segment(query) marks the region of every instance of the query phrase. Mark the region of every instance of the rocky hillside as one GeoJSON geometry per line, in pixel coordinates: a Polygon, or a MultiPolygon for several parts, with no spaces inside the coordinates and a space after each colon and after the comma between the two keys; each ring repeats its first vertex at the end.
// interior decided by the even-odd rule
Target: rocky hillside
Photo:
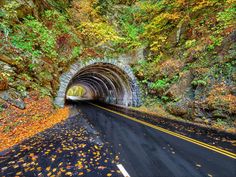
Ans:
{"type": "MultiPolygon", "coordinates": [[[[148,108],[161,107],[174,115],[190,120],[212,124],[216,123],[220,125],[235,126],[236,122],[236,62],[236,0],[230,0],[121,0],[31,0],[27,1],[19,0],[2,0],[0,4],[1,8],[0,15],[0,91],[0,97],[24,108],[24,104],[20,100],[27,96],[29,92],[37,90],[43,96],[53,97],[58,87],[58,79],[63,70],[76,60],[88,60],[95,57],[117,57],[121,55],[136,57],[132,65],[133,70],[139,81],[142,89],[144,106],[148,108]]],[[[6,109],[1,106],[0,110],[6,109]]]]}

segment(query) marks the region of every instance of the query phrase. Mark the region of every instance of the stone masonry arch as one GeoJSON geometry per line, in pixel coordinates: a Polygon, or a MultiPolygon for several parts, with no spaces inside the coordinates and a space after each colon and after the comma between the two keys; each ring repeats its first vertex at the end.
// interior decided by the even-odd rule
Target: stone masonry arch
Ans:
{"type": "Polygon", "coordinates": [[[69,70],[61,75],[60,80],[60,86],[55,99],[55,104],[63,108],[66,98],[66,94],[69,88],[75,85],[80,85],[84,86],[91,95],[93,95],[92,100],[99,100],[108,103],[129,106],[141,106],[141,100],[140,91],[135,77],[130,66],[114,59],[94,59],[87,62],[79,62],[72,64],[69,70]]]}

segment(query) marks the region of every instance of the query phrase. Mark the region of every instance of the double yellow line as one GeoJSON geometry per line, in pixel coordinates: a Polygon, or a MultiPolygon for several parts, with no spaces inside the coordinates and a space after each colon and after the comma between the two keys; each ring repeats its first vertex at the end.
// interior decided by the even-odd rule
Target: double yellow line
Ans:
{"type": "Polygon", "coordinates": [[[92,105],[107,111],[117,114],[130,120],[134,121],[152,128],[168,134],[179,138],[192,143],[208,149],[219,153],[232,158],[235,159],[236,159],[236,154],[219,148],[202,142],[188,137],[174,132],[168,130],[157,126],[143,121],[118,112],[114,111],[98,105],[91,103],[90,104],[92,105]]]}

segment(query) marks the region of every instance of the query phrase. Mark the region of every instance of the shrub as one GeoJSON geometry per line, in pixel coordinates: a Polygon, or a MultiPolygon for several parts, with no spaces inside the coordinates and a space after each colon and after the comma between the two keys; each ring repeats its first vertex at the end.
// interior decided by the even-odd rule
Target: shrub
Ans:
{"type": "Polygon", "coordinates": [[[207,48],[209,50],[213,50],[216,48],[214,47],[220,46],[223,40],[223,37],[219,36],[221,37],[216,37],[212,35],[210,36],[211,42],[210,46],[209,44],[207,48]]]}
{"type": "Polygon", "coordinates": [[[194,40],[187,40],[185,43],[185,48],[189,48],[197,46],[196,45],[196,39],[192,39],[194,40]]]}
{"type": "Polygon", "coordinates": [[[236,5],[232,6],[228,8],[227,8],[223,11],[218,13],[217,15],[217,19],[219,22],[223,22],[224,24],[224,26],[231,26],[235,25],[236,10],[236,6],[234,6],[236,5]]]}
{"type": "Polygon", "coordinates": [[[156,16],[152,21],[145,26],[145,31],[143,35],[143,39],[144,38],[149,41],[150,41],[151,50],[155,51],[159,51],[166,43],[169,33],[173,28],[175,26],[176,26],[178,21],[180,17],[180,14],[176,13],[171,14],[169,13],[161,13],[161,14],[156,16]]]}
{"type": "Polygon", "coordinates": [[[93,23],[91,22],[82,22],[80,26],[78,28],[81,32],[83,40],[87,45],[94,46],[100,46],[109,42],[120,42],[122,38],[119,37],[118,34],[114,28],[110,25],[106,23],[102,22],[93,23]]]}
{"type": "Polygon", "coordinates": [[[159,79],[161,80],[157,80],[156,82],[150,84],[150,88],[153,89],[157,90],[164,89],[169,86],[169,82],[168,81],[170,80],[166,79],[159,79]]]}
{"type": "Polygon", "coordinates": [[[190,83],[194,86],[206,86],[207,84],[208,83],[204,80],[195,80],[190,83]]]}
{"type": "Polygon", "coordinates": [[[33,58],[37,58],[42,55],[45,55],[50,58],[54,58],[57,57],[57,53],[55,49],[56,42],[56,38],[54,33],[46,27],[43,23],[38,21],[38,20],[31,16],[28,16],[24,21],[24,23],[15,27],[17,29],[17,33],[16,33],[12,36],[12,40],[11,40],[14,46],[25,51],[30,53],[33,57],[33,58]]]}

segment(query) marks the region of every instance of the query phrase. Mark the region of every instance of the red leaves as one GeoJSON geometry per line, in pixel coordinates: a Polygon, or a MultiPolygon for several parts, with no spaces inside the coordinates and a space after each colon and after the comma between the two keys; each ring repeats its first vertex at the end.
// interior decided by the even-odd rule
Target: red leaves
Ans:
{"type": "Polygon", "coordinates": [[[67,44],[68,46],[71,36],[68,34],[64,34],[60,35],[57,39],[57,44],[58,48],[64,48],[67,44]]]}

